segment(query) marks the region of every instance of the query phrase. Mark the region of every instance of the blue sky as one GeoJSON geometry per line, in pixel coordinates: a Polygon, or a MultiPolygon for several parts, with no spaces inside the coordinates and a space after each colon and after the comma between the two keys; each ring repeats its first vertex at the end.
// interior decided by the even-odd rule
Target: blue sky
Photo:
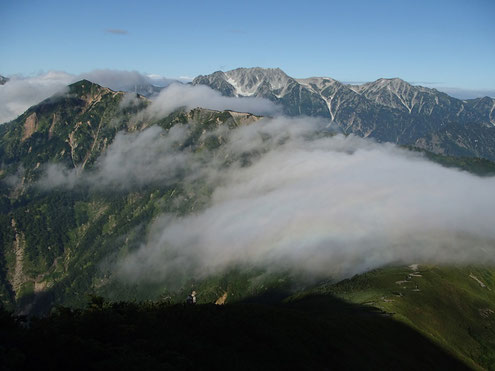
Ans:
{"type": "Polygon", "coordinates": [[[3,0],[2,5],[2,22],[0,26],[0,74],[7,75],[17,74],[30,75],[51,70],[60,70],[75,74],[99,68],[130,70],[163,75],[168,77],[191,76],[242,67],[279,67],[293,77],[329,76],[342,81],[370,81],[382,77],[400,77],[410,82],[433,86],[455,87],[463,89],[495,90],[495,0],[365,1],[360,0],[332,1],[181,1],[43,1],[3,0]]]}

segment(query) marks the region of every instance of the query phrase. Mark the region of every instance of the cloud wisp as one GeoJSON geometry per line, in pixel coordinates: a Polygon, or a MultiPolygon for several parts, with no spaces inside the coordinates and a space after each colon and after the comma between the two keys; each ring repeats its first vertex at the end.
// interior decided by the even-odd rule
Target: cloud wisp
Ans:
{"type": "Polygon", "coordinates": [[[16,76],[11,77],[9,81],[3,85],[0,85],[0,124],[14,119],[30,107],[55,94],[61,94],[67,90],[67,85],[73,82],[74,78],[73,76],[64,72],[59,72],[53,71],[38,76],[27,78],[16,76]]]}
{"type": "Polygon", "coordinates": [[[119,35],[127,35],[128,33],[128,31],[123,29],[119,29],[109,28],[111,29],[106,29],[105,32],[110,34],[119,35]]]}
{"type": "Polygon", "coordinates": [[[101,155],[95,167],[92,171],[81,173],[81,169],[69,169],[57,164],[51,164],[47,166],[45,175],[37,185],[43,189],[51,189],[55,187],[61,187],[70,189],[80,186],[98,190],[134,190],[149,185],[166,185],[175,183],[182,179],[185,173],[193,174],[199,172],[198,164],[194,162],[192,153],[187,148],[179,151],[177,147],[186,139],[188,126],[176,126],[166,132],[158,126],[154,126],[143,131],[129,134],[121,132],[117,134],[113,142],[106,152],[101,155]]]}
{"type": "Polygon", "coordinates": [[[161,92],[152,103],[147,110],[146,114],[152,117],[165,117],[179,107],[186,107],[186,109],[192,109],[198,107],[216,110],[231,110],[239,112],[247,112],[260,115],[274,115],[281,112],[280,108],[272,102],[266,99],[253,97],[237,98],[223,96],[217,91],[203,85],[194,86],[177,84],[172,84],[161,92]]]}

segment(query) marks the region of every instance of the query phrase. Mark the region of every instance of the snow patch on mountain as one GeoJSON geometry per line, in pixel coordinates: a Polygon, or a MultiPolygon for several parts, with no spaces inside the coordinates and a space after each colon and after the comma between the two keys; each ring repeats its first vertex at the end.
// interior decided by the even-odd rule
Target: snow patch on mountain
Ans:
{"type": "Polygon", "coordinates": [[[226,81],[231,85],[232,85],[235,90],[235,94],[237,97],[244,96],[253,96],[256,92],[258,88],[261,83],[261,81],[249,88],[246,86],[244,86],[236,81],[236,80],[230,77],[227,77],[226,81]]]}

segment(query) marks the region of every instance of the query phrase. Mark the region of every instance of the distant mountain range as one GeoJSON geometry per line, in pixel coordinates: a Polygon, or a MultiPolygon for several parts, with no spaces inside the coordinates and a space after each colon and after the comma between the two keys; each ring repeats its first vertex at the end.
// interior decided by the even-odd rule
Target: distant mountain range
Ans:
{"type": "Polygon", "coordinates": [[[459,100],[437,90],[410,84],[398,78],[382,79],[360,85],[345,84],[331,78],[319,77],[300,79],[292,78],[279,69],[247,68],[240,68],[226,72],[218,71],[208,75],[195,77],[192,85],[206,85],[229,97],[260,97],[268,99],[281,106],[285,114],[291,116],[305,115],[326,118],[339,126],[344,133],[405,145],[410,145],[445,155],[479,157],[495,160],[495,99],[488,97],[466,100],[459,100]]]}
{"type": "MultiPolygon", "coordinates": [[[[208,75],[200,75],[192,81],[191,85],[206,85],[228,97],[259,97],[267,99],[279,105],[283,113],[289,116],[306,115],[326,119],[341,129],[343,133],[372,138],[378,141],[387,142],[416,147],[439,154],[460,157],[475,157],[495,160],[495,99],[487,97],[465,100],[457,99],[437,90],[410,84],[398,78],[382,79],[360,85],[346,84],[328,77],[296,78],[291,77],[279,69],[247,68],[240,68],[225,72],[218,71],[208,75]]],[[[166,86],[157,86],[150,82],[130,84],[113,79],[110,89],[131,92],[147,97],[155,96],[166,86]]],[[[5,84],[9,79],[0,75],[0,84],[5,84]]],[[[165,83],[182,82],[168,79],[165,83]]]]}

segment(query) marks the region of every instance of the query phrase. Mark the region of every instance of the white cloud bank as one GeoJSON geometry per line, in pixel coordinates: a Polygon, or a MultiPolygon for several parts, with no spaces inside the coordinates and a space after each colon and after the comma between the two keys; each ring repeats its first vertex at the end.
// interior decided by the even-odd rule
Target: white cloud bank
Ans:
{"type": "Polygon", "coordinates": [[[165,214],[154,222],[142,247],[119,263],[118,274],[126,279],[156,281],[173,279],[179,275],[197,278],[220,272],[232,266],[260,266],[275,270],[289,269],[305,273],[341,278],[391,263],[495,263],[495,196],[495,178],[482,178],[431,163],[420,156],[390,145],[378,144],[352,136],[312,137],[313,123],[281,118],[259,122],[231,132],[225,151],[232,159],[244,152],[259,153],[248,167],[236,162],[227,169],[220,169],[214,162],[203,169],[205,176],[215,189],[209,207],[200,212],[180,218],[165,214]],[[274,140],[266,140],[267,134],[274,140]]]}
{"type": "Polygon", "coordinates": [[[0,85],[0,124],[14,119],[28,109],[28,108],[57,93],[62,93],[67,89],[67,85],[73,82],[73,76],[64,72],[50,72],[45,74],[33,77],[26,78],[15,76],[11,77],[9,81],[3,85],[0,85]]]}

